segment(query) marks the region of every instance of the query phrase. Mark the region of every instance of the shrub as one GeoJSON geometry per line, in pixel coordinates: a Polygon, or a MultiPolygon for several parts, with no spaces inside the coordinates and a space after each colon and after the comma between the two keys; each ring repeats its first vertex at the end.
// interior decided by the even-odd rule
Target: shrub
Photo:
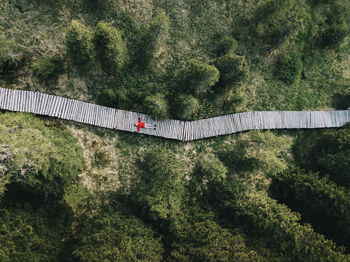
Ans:
{"type": "Polygon", "coordinates": [[[300,223],[300,216],[297,212],[292,212],[287,206],[280,204],[275,200],[271,199],[265,192],[257,190],[243,184],[236,178],[232,176],[226,179],[221,185],[216,184],[210,186],[208,199],[227,216],[231,213],[231,220],[236,221],[235,226],[239,223],[243,223],[251,236],[256,236],[263,239],[268,247],[278,252],[281,257],[281,261],[291,262],[294,261],[322,261],[335,262],[347,261],[349,257],[344,254],[342,248],[338,248],[334,242],[326,239],[323,235],[316,233],[310,225],[300,223]]]}
{"type": "Polygon", "coordinates": [[[219,42],[217,48],[217,55],[218,57],[230,54],[234,54],[238,47],[238,41],[231,37],[223,37],[219,42]]]}
{"type": "MultiPolygon", "coordinates": [[[[309,17],[310,16],[307,4],[302,0],[267,0],[258,2],[256,16],[252,23],[255,27],[255,33],[267,43],[271,45],[275,45],[279,43],[287,36],[293,33],[299,33],[305,31],[308,25],[309,17]]],[[[252,38],[256,40],[256,36],[252,38]]]]}
{"type": "Polygon", "coordinates": [[[304,221],[312,224],[316,231],[325,235],[329,238],[334,240],[341,245],[347,245],[350,249],[350,211],[348,207],[350,206],[350,194],[343,188],[338,186],[327,179],[316,174],[310,173],[306,174],[300,171],[298,172],[279,174],[275,176],[270,187],[272,193],[272,197],[283,203],[287,204],[290,208],[301,213],[304,221]]]}
{"type": "Polygon", "coordinates": [[[175,154],[168,150],[154,150],[147,153],[146,154],[140,166],[142,173],[139,183],[135,187],[132,198],[142,209],[147,218],[149,218],[155,222],[158,223],[174,218],[180,213],[184,194],[185,193],[183,183],[183,163],[176,158],[175,154]]]}
{"type": "Polygon", "coordinates": [[[279,56],[277,61],[276,68],[276,76],[281,80],[288,84],[291,84],[295,82],[299,79],[303,69],[303,63],[299,54],[293,53],[289,54],[287,54],[279,56]]]}
{"type": "Polygon", "coordinates": [[[66,40],[67,52],[69,56],[72,61],[76,66],[80,66],[87,67],[92,61],[94,57],[93,38],[93,34],[91,30],[83,24],[76,20],[73,20],[70,25],[67,31],[66,40]]]}
{"type": "Polygon", "coordinates": [[[190,120],[197,111],[199,108],[199,104],[200,106],[198,99],[194,97],[191,95],[184,94],[177,97],[174,102],[174,106],[173,111],[175,116],[181,119],[186,120],[190,120]]]}
{"type": "Polygon", "coordinates": [[[350,178],[349,174],[350,166],[350,161],[349,157],[350,151],[350,127],[349,124],[340,130],[326,130],[320,133],[314,134],[310,137],[306,137],[307,140],[303,141],[298,150],[302,152],[302,153],[297,154],[297,158],[301,159],[300,163],[304,163],[305,167],[314,171],[319,172],[324,175],[330,175],[330,179],[341,185],[350,187],[350,178]],[[302,144],[308,144],[306,146],[302,144]]]}
{"type": "Polygon", "coordinates": [[[154,117],[160,119],[164,119],[168,117],[168,105],[164,95],[163,95],[159,93],[158,94],[146,97],[145,101],[146,113],[149,114],[154,117]]]}
{"type": "Polygon", "coordinates": [[[141,48],[142,53],[140,58],[142,66],[149,69],[154,67],[157,59],[159,58],[162,52],[162,47],[166,46],[166,42],[169,37],[170,21],[166,13],[162,10],[158,10],[157,14],[152,19],[148,30],[146,33],[142,42],[143,46],[141,48]]]}
{"type": "Polygon", "coordinates": [[[217,68],[213,66],[207,64],[196,60],[192,60],[187,63],[185,68],[181,71],[180,76],[182,80],[181,82],[182,88],[186,89],[184,91],[194,94],[198,96],[203,95],[209,92],[214,85],[218,82],[219,78],[219,72],[217,68]]]}
{"type": "Polygon", "coordinates": [[[248,71],[248,65],[245,57],[244,56],[232,55],[226,55],[219,58],[215,61],[215,65],[218,69],[220,73],[220,84],[223,85],[230,85],[230,86],[244,80],[247,75],[248,71]]]}
{"type": "Polygon", "coordinates": [[[62,198],[64,187],[68,184],[78,179],[78,175],[82,167],[82,158],[75,139],[68,132],[61,129],[46,126],[44,122],[31,115],[18,113],[8,113],[0,115],[0,154],[2,157],[0,161],[1,165],[6,167],[5,174],[9,176],[8,183],[13,183],[16,187],[21,188],[46,197],[51,197],[62,198]]]}
{"type": "Polygon", "coordinates": [[[80,241],[73,253],[79,258],[79,261],[86,262],[113,261],[162,261],[162,257],[163,249],[159,239],[154,237],[154,232],[149,228],[140,220],[130,215],[122,213],[120,210],[126,210],[124,206],[122,209],[116,210],[111,209],[106,211],[101,212],[84,223],[78,237],[80,241]]]}
{"type": "Polygon", "coordinates": [[[25,60],[21,49],[14,41],[6,39],[0,37],[0,75],[4,75],[11,74],[23,65],[25,60]]]}
{"type": "Polygon", "coordinates": [[[47,218],[47,214],[41,209],[35,211],[11,208],[0,209],[0,261],[8,262],[13,261],[35,261],[39,262],[52,261],[58,261],[58,253],[61,246],[61,239],[55,230],[52,230],[52,224],[50,224],[47,218]]]}
{"type": "Polygon", "coordinates": [[[95,32],[94,38],[95,46],[96,50],[101,62],[103,69],[108,72],[112,73],[117,71],[121,69],[126,61],[127,55],[127,49],[125,44],[122,38],[120,31],[108,24],[104,22],[99,22],[96,27],[95,32]]]}
{"type": "Polygon", "coordinates": [[[337,93],[333,95],[332,100],[332,106],[337,109],[340,110],[345,110],[349,108],[350,108],[350,92],[346,92],[348,93],[337,93]]]}
{"type": "Polygon", "coordinates": [[[321,33],[319,41],[322,48],[329,48],[336,47],[349,35],[350,29],[349,31],[349,26],[346,22],[346,21],[345,17],[342,17],[332,16],[328,19],[330,20],[326,26],[324,31],[321,33]]]}
{"type": "Polygon", "coordinates": [[[56,79],[60,73],[61,74],[64,70],[64,62],[61,56],[54,56],[50,58],[40,58],[33,62],[32,67],[34,74],[40,79],[44,81],[47,81],[52,79],[56,79]]]}

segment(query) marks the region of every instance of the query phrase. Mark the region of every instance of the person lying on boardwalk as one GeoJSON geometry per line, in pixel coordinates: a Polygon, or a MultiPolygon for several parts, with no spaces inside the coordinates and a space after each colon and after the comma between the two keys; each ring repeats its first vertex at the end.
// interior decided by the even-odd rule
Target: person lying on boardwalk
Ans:
{"type": "Polygon", "coordinates": [[[140,132],[141,128],[151,129],[156,130],[156,124],[153,125],[142,122],[140,117],[138,117],[138,121],[135,125],[137,128],[137,132],[140,132]]]}

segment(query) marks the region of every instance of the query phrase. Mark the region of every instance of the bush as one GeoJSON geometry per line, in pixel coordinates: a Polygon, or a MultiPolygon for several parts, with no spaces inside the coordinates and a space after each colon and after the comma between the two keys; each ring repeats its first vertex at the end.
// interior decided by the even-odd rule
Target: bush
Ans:
{"type": "Polygon", "coordinates": [[[95,46],[96,50],[101,62],[103,69],[104,70],[111,73],[118,71],[122,68],[127,58],[127,49],[125,44],[122,38],[120,31],[108,24],[104,22],[99,22],[96,27],[95,32],[94,38],[95,46]]]}
{"type": "Polygon", "coordinates": [[[339,46],[344,39],[348,36],[350,32],[349,25],[349,20],[348,18],[350,13],[348,7],[336,4],[336,3],[332,5],[332,8],[327,10],[326,17],[326,23],[322,26],[323,30],[320,34],[319,39],[320,46],[323,48],[333,48],[339,46]]]}
{"type": "Polygon", "coordinates": [[[55,230],[52,230],[52,224],[50,224],[47,218],[47,214],[41,209],[35,211],[11,208],[0,209],[0,261],[6,262],[33,261],[41,262],[50,261],[58,261],[58,253],[61,246],[61,239],[55,230]]]}
{"type": "Polygon", "coordinates": [[[33,62],[32,67],[34,74],[40,79],[44,81],[47,81],[52,79],[56,79],[60,73],[61,74],[64,70],[64,62],[61,56],[53,56],[53,57],[46,59],[48,58],[40,58],[33,62]]]}
{"type": "Polygon", "coordinates": [[[219,72],[217,68],[213,66],[207,64],[196,60],[192,60],[187,63],[186,67],[182,70],[180,74],[180,78],[182,79],[181,84],[185,92],[191,93],[198,96],[203,95],[209,92],[214,85],[218,82],[219,78],[219,72]]]}
{"type": "Polygon", "coordinates": [[[350,194],[343,188],[338,186],[327,179],[323,178],[316,174],[307,174],[300,172],[295,172],[291,173],[279,174],[273,179],[270,189],[273,198],[288,205],[292,209],[300,212],[305,222],[311,223],[317,232],[324,234],[329,238],[334,240],[341,245],[345,245],[350,249],[350,211],[348,207],[350,206],[350,194]]]}
{"type": "Polygon", "coordinates": [[[62,198],[64,187],[70,183],[78,179],[78,175],[82,167],[82,157],[75,139],[66,131],[61,129],[46,126],[44,122],[31,115],[18,113],[9,113],[0,115],[0,153],[1,157],[0,164],[5,167],[5,175],[9,176],[8,182],[19,188],[47,197],[51,197],[62,198]]]}
{"type": "Polygon", "coordinates": [[[350,258],[344,254],[342,248],[338,248],[332,241],[328,240],[322,235],[315,232],[310,225],[306,225],[300,224],[300,215],[292,211],[287,207],[270,198],[266,193],[246,186],[235,177],[228,177],[228,179],[221,184],[211,185],[209,190],[210,194],[208,197],[216,208],[220,208],[221,212],[226,216],[231,215],[230,220],[235,221],[234,226],[242,223],[250,235],[262,238],[266,245],[273,250],[278,252],[281,257],[281,261],[291,262],[296,261],[303,261],[307,262],[320,261],[339,262],[346,261],[350,258]]]}
{"type": "Polygon", "coordinates": [[[162,257],[163,249],[159,239],[154,237],[154,232],[149,228],[140,220],[130,215],[122,213],[120,210],[124,210],[127,208],[123,207],[116,210],[112,210],[102,211],[84,223],[78,237],[80,242],[73,252],[75,256],[79,258],[79,261],[86,262],[115,261],[162,261],[162,257]]]}
{"type": "Polygon", "coordinates": [[[173,111],[175,116],[183,120],[188,120],[192,119],[192,118],[199,108],[199,100],[191,95],[184,94],[177,97],[174,102],[173,111]]]}
{"type": "Polygon", "coordinates": [[[344,93],[337,93],[333,95],[332,100],[332,106],[337,109],[340,110],[345,110],[349,108],[350,108],[350,92],[346,92],[344,93]]]}
{"type": "Polygon", "coordinates": [[[220,83],[218,84],[225,86],[231,86],[243,80],[244,80],[247,75],[248,71],[248,65],[245,57],[244,56],[232,55],[226,55],[219,58],[215,61],[215,65],[218,69],[220,73],[220,83]]]}
{"type": "Polygon", "coordinates": [[[217,56],[219,57],[230,54],[234,54],[238,47],[238,41],[231,37],[223,37],[219,42],[217,48],[217,56]]]}
{"type": "Polygon", "coordinates": [[[349,155],[350,153],[350,124],[341,129],[337,130],[326,130],[322,132],[317,132],[317,134],[311,134],[303,138],[302,139],[300,144],[296,146],[296,156],[299,161],[298,162],[303,164],[306,168],[314,171],[319,172],[323,175],[330,175],[330,179],[339,184],[345,186],[350,187],[350,175],[349,177],[350,163],[349,155]]]}
{"type": "Polygon", "coordinates": [[[279,56],[277,61],[276,68],[276,76],[281,80],[288,84],[291,84],[295,82],[299,79],[303,69],[303,63],[299,54],[293,53],[289,54],[287,54],[279,56]]]}
{"type": "Polygon", "coordinates": [[[148,30],[142,42],[143,46],[141,48],[141,52],[140,56],[142,66],[149,69],[155,67],[156,61],[161,55],[162,51],[162,47],[166,46],[166,42],[169,37],[170,21],[166,13],[162,10],[158,10],[157,14],[152,19],[148,30]]]}
{"type": "MultiPolygon", "coordinates": [[[[255,33],[264,40],[267,44],[272,45],[278,44],[286,37],[293,33],[297,34],[306,30],[310,16],[307,4],[302,0],[266,0],[264,1],[259,1],[255,19],[252,21],[255,26],[255,33]]],[[[255,35],[252,39],[256,39],[255,35]]]]}
{"type": "Polygon", "coordinates": [[[175,217],[181,212],[181,207],[185,191],[184,192],[183,179],[183,163],[176,158],[175,154],[168,150],[154,150],[146,154],[140,166],[142,173],[140,181],[135,187],[132,198],[142,209],[147,218],[149,218],[157,223],[163,222],[175,217]]]}
{"type": "Polygon", "coordinates": [[[158,119],[164,119],[168,117],[168,105],[164,95],[163,95],[159,93],[158,94],[146,97],[145,101],[146,113],[158,119]]]}
{"type": "Polygon", "coordinates": [[[2,75],[6,75],[14,73],[17,69],[23,66],[25,59],[23,53],[21,49],[14,41],[6,39],[0,37],[0,76],[2,75]]]}
{"type": "Polygon", "coordinates": [[[73,20],[70,25],[67,31],[66,40],[67,52],[71,60],[76,66],[80,66],[87,67],[92,62],[94,57],[93,38],[93,32],[87,27],[83,24],[76,20],[73,20]]]}

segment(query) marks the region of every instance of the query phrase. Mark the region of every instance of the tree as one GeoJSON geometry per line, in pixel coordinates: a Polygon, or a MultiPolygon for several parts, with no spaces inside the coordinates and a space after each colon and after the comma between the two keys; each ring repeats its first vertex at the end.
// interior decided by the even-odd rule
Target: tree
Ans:
{"type": "Polygon", "coordinates": [[[32,68],[34,73],[37,77],[43,81],[47,81],[52,79],[56,79],[60,73],[61,74],[64,70],[64,62],[61,56],[53,56],[49,58],[40,58],[38,59],[32,63],[32,68]]]}
{"type": "Polygon", "coordinates": [[[0,260],[6,262],[35,261],[41,262],[50,261],[58,261],[58,254],[61,247],[61,239],[58,233],[52,227],[47,219],[47,214],[41,209],[35,211],[11,208],[3,209],[0,209],[0,260]]]}
{"type": "Polygon", "coordinates": [[[158,119],[163,119],[167,118],[168,114],[168,106],[167,101],[164,95],[160,93],[154,95],[152,95],[145,98],[145,101],[146,113],[149,114],[158,119]]]}
{"type": "Polygon", "coordinates": [[[330,175],[329,178],[333,181],[341,185],[348,187],[350,186],[350,161],[349,157],[350,151],[350,125],[348,124],[344,127],[337,130],[330,130],[318,131],[317,134],[311,133],[299,138],[298,142],[295,147],[295,155],[302,167],[318,172],[325,176],[330,175]]]}
{"type": "Polygon", "coordinates": [[[127,209],[124,207],[119,207],[117,210],[113,208],[105,210],[90,218],[87,222],[83,224],[81,229],[78,235],[79,243],[73,252],[76,257],[83,262],[118,261],[122,262],[135,261],[162,261],[162,257],[163,249],[159,239],[154,236],[154,232],[149,228],[140,220],[121,211],[127,209]]]}
{"type": "Polygon", "coordinates": [[[20,67],[24,65],[26,58],[24,53],[22,49],[17,43],[12,40],[0,37],[0,76],[14,73],[14,71],[20,68],[20,67]]]}
{"type": "Polygon", "coordinates": [[[127,58],[127,50],[126,45],[124,42],[120,31],[109,24],[104,22],[100,22],[96,25],[94,36],[95,48],[100,59],[103,69],[109,73],[113,73],[119,71],[124,65],[127,58]]]}
{"type": "Polygon", "coordinates": [[[320,46],[324,48],[332,48],[336,47],[348,36],[350,32],[349,25],[349,20],[348,18],[350,13],[348,6],[339,4],[335,3],[332,3],[332,8],[326,10],[326,18],[325,25],[323,25],[323,29],[320,34],[319,39],[320,46]]]}
{"type": "Polygon", "coordinates": [[[226,85],[226,89],[232,87],[232,85],[236,84],[243,80],[244,80],[247,75],[248,71],[248,65],[245,57],[231,54],[230,54],[218,58],[215,62],[215,65],[218,69],[220,73],[220,80],[219,85],[223,86],[224,89],[226,85]]]}
{"type": "Polygon", "coordinates": [[[141,63],[143,67],[150,69],[154,69],[156,62],[160,57],[164,51],[166,43],[169,37],[170,21],[166,14],[163,10],[159,9],[156,14],[152,19],[148,30],[146,33],[142,42],[143,46],[141,48],[142,53],[141,54],[141,63]]]}
{"type": "Polygon", "coordinates": [[[324,236],[315,232],[310,225],[303,225],[299,223],[300,219],[300,215],[292,211],[287,207],[268,197],[266,193],[262,191],[258,191],[250,186],[245,185],[235,177],[231,176],[222,183],[214,183],[209,186],[208,191],[208,197],[213,205],[219,208],[223,214],[230,215],[230,220],[235,221],[235,225],[239,224],[244,225],[245,231],[252,235],[263,239],[265,245],[277,251],[281,257],[283,261],[326,261],[332,262],[337,261],[347,261],[349,257],[342,253],[342,249],[337,247],[333,242],[324,238],[324,236]]]}
{"type": "Polygon", "coordinates": [[[186,94],[182,94],[176,98],[175,99],[173,108],[174,114],[177,117],[184,120],[191,120],[194,114],[198,110],[199,106],[199,102],[197,98],[196,98],[191,95],[186,94]]]}
{"type": "Polygon", "coordinates": [[[8,178],[7,182],[41,195],[61,198],[63,194],[63,190],[66,185],[78,179],[78,175],[82,167],[82,157],[80,153],[80,149],[77,145],[76,140],[66,131],[56,127],[49,127],[42,121],[32,115],[19,113],[8,113],[0,115],[0,156],[1,154],[0,165],[3,171],[8,178]]]}
{"type": "Polygon", "coordinates": [[[299,54],[295,53],[290,53],[288,54],[284,54],[278,57],[277,63],[276,66],[276,74],[278,78],[288,84],[291,84],[295,82],[299,79],[303,69],[303,63],[299,54]]]}
{"type": "Polygon", "coordinates": [[[144,214],[148,217],[157,222],[163,222],[175,216],[181,212],[182,198],[184,194],[182,164],[173,153],[167,150],[160,150],[156,151],[151,151],[146,154],[142,162],[140,167],[143,171],[141,175],[139,183],[135,187],[132,198],[142,209],[144,214]]]}
{"type": "Polygon", "coordinates": [[[209,92],[214,85],[218,82],[219,78],[219,72],[217,68],[213,66],[204,63],[196,60],[190,60],[187,64],[185,68],[180,72],[180,76],[181,80],[180,83],[181,87],[185,92],[193,94],[197,96],[204,95],[209,92]]]}
{"type": "Polygon", "coordinates": [[[67,52],[71,60],[76,66],[80,66],[87,67],[92,62],[94,57],[93,38],[93,32],[87,27],[83,24],[76,20],[73,20],[68,28],[66,36],[66,42],[67,52]]]}
{"type": "Polygon", "coordinates": [[[234,54],[238,47],[238,43],[237,40],[231,37],[227,36],[224,36],[219,42],[217,48],[217,56],[220,57],[222,56],[234,54]]]}
{"type": "Polygon", "coordinates": [[[317,232],[324,234],[338,243],[338,244],[345,245],[350,249],[350,211],[348,207],[350,206],[350,194],[343,188],[333,183],[326,178],[312,173],[304,173],[300,172],[290,172],[276,175],[270,187],[272,197],[283,203],[287,204],[291,208],[301,213],[303,221],[311,223],[317,232]]]}
{"type": "Polygon", "coordinates": [[[215,223],[213,214],[209,212],[205,212],[197,208],[193,207],[188,210],[187,218],[180,221],[176,228],[172,228],[172,234],[174,234],[174,239],[171,245],[170,259],[176,261],[194,261],[213,262],[236,261],[252,262],[267,261],[259,256],[255,251],[251,250],[246,246],[244,238],[238,234],[234,234],[229,230],[222,227],[216,222],[215,223]]]}
{"type": "Polygon", "coordinates": [[[305,1],[301,0],[267,0],[265,1],[259,1],[257,8],[256,15],[252,22],[255,31],[267,44],[274,45],[279,43],[286,37],[292,34],[298,34],[306,30],[310,18],[309,9],[305,1]]]}
{"type": "Polygon", "coordinates": [[[219,155],[224,164],[236,172],[244,176],[252,176],[256,179],[259,178],[264,180],[272,175],[282,172],[288,168],[289,164],[287,159],[290,153],[293,141],[292,141],[291,137],[285,136],[278,136],[269,131],[251,131],[248,133],[240,134],[239,137],[232,142],[227,144],[220,148],[219,155]]]}

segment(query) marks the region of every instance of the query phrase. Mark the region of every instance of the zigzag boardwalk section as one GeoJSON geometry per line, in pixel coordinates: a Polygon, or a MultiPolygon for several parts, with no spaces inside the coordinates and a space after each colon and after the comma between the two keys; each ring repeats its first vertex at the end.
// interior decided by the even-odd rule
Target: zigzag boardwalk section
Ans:
{"type": "Polygon", "coordinates": [[[30,91],[0,88],[0,109],[11,111],[24,112],[54,117],[97,126],[105,128],[120,130],[130,132],[136,132],[136,128],[134,125],[140,116],[144,122],[151,124],[157,124],[157,130],[147,129],[141,129],[140,133],[155,136],[183,141],[189,141],[257,129],[289,129],[312,128],[330,128],[341,127],[350,121],[350,110],[328,111],[266,111],[246,112],[187,122],[175,120],[168,120],[156,121],[147,115],[128,111],[120,110],[57,96],[30,91]]]}

